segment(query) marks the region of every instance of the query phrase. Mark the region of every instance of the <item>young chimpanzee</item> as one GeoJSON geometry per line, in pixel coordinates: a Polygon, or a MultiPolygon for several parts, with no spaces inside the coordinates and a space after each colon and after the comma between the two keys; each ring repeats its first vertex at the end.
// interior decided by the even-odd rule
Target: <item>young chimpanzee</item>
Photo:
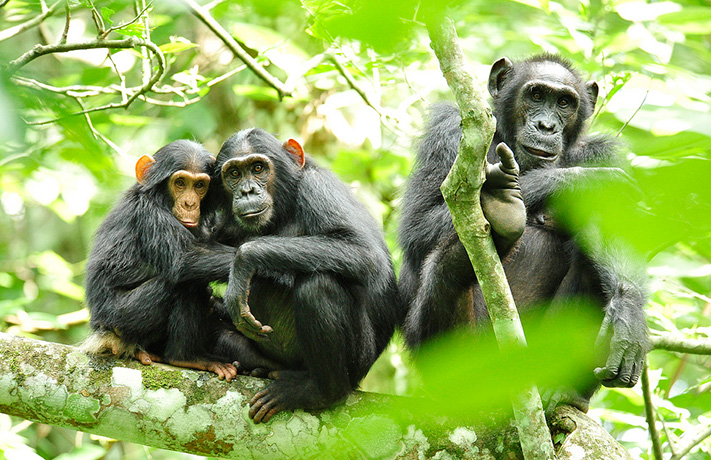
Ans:
{"type": "Polygon", "coordinates": [[[199,144],[184,139],[170,143],[151,156],[145,154],[136,164],[137,183],[129,189],[98,229],[86,269],[86,299],[91,312],[90,325],[94,332],[84,344],[86,350],[93,353],[135,357],[145,364],[162,361],[178,366],[210,371],[229,381],[238,373],[233,361],[238,360],[242,370],[279,367],[252,349],[252,342],[235,330],[219,301],[211,296],[209,281],[227,277],[235,252],[234,248],[211,242],[201,215],[201,204],[208,191],[215,159],[199,144]]]}
{"type": "MultiPolygon", "coordinates": [[[[616,167],[618,146],[615,140],[602,135],[590,136],[585,133],[585,121],[592,115],[599,89],[595,82],[584,82],[568,62],[556,56],[542,55],[514,64],[505,57],[492,66],[488,86],[497,122],[496,132],[487,158],[495,162],[495,146],[503,142],[511,148],[520,167],[520,185],[527,213],[526,229],[512,251],[502,250],[503,264],[517,306],[521,309],[546,302],[582,297],[600,305],[605,314],[598,342],[607,341],[610,349],[606,364],[594,372],[603,385],[631,387],[637,382],[648,346],[643,307],[645,303],[644,270],[631,269],[627,259],[613,257],[614,246],[607,241],[583,252],[578,233],[565,231],[553,221],[548,199],[566,187],[574,187],[578,179],[598,177],[623,177],[624,173],[616,167]]],[[[409,309],[405,325],[407,342],[414,347],[435,335],[467,322],[485,323],[488,317],[484,300],[466,252],[458,238],[439,188],[456,157],[461,134],[459,110],[451,105],[434,106],[417,155],[417,166],[410,179],[405,193],[400,230],[400,241],[404,254],[399,286],[409,309]]],[[[578,389],[582,394],[572,396],[572,402],[584,409],[596,386],[578,389]]]]}
{"type": "Polygon", "coordinates": [[[284,365],[284,369],[270,374],[275,380],[251,400],[250,415],[256,423],[268,421],[274,414],[284,410],[324,408],[345,398],[358,384],[389,341],[402,310],[389,253],[378,225],[342,182],[307,158],[299,144],[291,139],[283,143],[261,129],[247,129],[234,135],[224,143],[218,156],[214,180],[224,194],[222,208],[228,218],[223,231],[225,241],[238,248],[224,300],[238,328],[257,341],[260,351],[284,365]],[[274,327],[262,326],[254,317],[274,327]]]}

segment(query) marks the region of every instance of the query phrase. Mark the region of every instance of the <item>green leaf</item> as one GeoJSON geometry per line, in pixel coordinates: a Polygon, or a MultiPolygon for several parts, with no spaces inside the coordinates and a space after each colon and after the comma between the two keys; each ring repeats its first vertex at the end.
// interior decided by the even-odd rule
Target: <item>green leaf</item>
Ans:
{"type": "Polygon", "coordinates": [[[164,44],[159,47],[164,54],[178,53],[187,50],[200,46],[194,43],[187,42],[189,43],[181,42],[175,42],[171,43],[164,44]]]}
{"type": "Polygon", "coordinates": [[[254,85],[234,85],[233,90],[236,95],[246,97],[258,101],[280,101],[277,92],[272,88],[254,85]]]}
{"type": "Polygon", "coordinates": [[[136,22],[137,23],[132,23],[120,28],[116,30],[117,33],[128,36],[142,37],[145,29],[142,23],[136,22]]]}
{"type": "Polygon", "coordinates": [[[114,22],[111,18],[112,15],[115,14],[115,11],[107,7],[101,7],[101,15],[106,22],[105,26],[111,26],[114,22]]]}

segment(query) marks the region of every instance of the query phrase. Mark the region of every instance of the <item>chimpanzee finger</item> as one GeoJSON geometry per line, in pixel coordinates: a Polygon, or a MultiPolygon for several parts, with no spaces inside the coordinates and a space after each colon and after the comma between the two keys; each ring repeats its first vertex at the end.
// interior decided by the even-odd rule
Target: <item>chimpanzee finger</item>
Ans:
{"type": "Polygon", "coordinates": [[[595,348],[599,348],[606,344],[612,332],[611,328],[613,323],[607,314],[604,318],[598,334],[594,345],[595,348]]]}
{"type": "Polygon", "coordinates": [[[135,353],[134,357],[144,365],[149,365],[153,363],[152,357],[148,352],[144,351],[139,351],[135,353]]]}
{"type": "Polygon", "coordinates": [[[594,371],[595,376],[606,386],[618,386],[616,381],[621,371],[621,366],[623,365],[624,353],[625,350],[621,347],[612,347],[605,367],[601,368],[596,368],[594,371]]]}
{"type": "Polygon", "coordinates": [[[618,374],[613,378],[603,383],[605,386],[612,387],[619,387],[624,388],[634,386],[630,384],[633,379],[635,368],[635,363],[633,359],[634,358],[626,357],[625,358],[620,366],[618,374]]]}
{"type": "Polygon", "coordinates": [[[257,393],[250,403],[249,416],[253,419],[255,423],[260,423],[267,414],[273,407],[275,403],[268,391],[264,390],[264,391],[257,393]]]}
{"type": "Polygon", "coordinates": [[[274,402],[270,400],[260,405],[253,417],[252,417],[255,423],[260,423],[268,421],[270,415],[269,415],[273,407],[274,402]]]}
{"type": "Polygon", "coordinates": [[[507,144],[502,142],[497,145],[496,150],[498,156],[499,156],[502,166],[507,172],[512,173],[517,173],[519,168],[514,156],[513,152],[507,144]]]}

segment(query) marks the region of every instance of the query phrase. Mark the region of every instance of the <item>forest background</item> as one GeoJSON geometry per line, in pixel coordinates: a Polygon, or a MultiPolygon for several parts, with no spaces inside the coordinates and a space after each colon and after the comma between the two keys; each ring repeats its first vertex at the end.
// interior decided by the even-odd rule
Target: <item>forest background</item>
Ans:
{"type": "MultiPolygon", "coordinates": [[[[336,2],[317,0],[216,1],[200,6],[191,1],[41,1],[2,0],[0,8],[0,330],[56,342],[75,344],[86,336],[88,315],[83,303],[83,270],[94,231],[123,190],[131,186],[135,159],[179,138],[196,139],[213,152],[235,131],[258,125],[282,139],[297,138],[318,163],[331,169],[350,186],[382,224],[397,267],[401,256],[396,243],[397,209],[428,105],[451,98],[419,16],[420,2],[359,0],[336,2]],[[99,37],[113,41],[145,40],[120,49],[68,50],[66,44],[91,42],[99,37]],[[38,57],[29,52],[36,45],[60,45],[59,52],[38,57]]],[[[651,298],[647,308],[649,329],[666,337],[708,339],[711,333],[711,2],[707,0],[646,2],[614,0],[560,1],[448,1],[464,48],[478,82],[484,86],[490,64],[500,57],[519,58],[542,52],[561,53],[602,88],[590,131],[619,134],[627,144],[631,176],[637,180],[644,198],[630,210],[624,200],[603,193],[577,201],[575,206],[600,213],[606,230],[627,241],[648,260],[651,298]]],[[[707,458],[711,450],[711,363],[703,346],[700,354],[682,354],[660,349],[649,353],[649,384],[665,452],[679,454],[689,446],[688,458],[707,458]]],[[[176,458],[174,453],[24,421],[0,414],[0,458],[112,459],[176,458]]],[[[593,400],[590,414],[638,458],[652,458],[641,385],[631,389],[602,389],[593,400]]],[[[361,385],[363,390],[411,395],[418,382],[400,337],[396,337],[361,385]]]]}

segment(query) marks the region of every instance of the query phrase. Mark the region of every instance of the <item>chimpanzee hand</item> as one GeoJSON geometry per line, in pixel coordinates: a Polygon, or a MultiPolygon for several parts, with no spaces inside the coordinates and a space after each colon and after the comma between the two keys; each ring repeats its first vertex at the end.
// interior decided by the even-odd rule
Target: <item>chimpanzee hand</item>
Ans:
{"type": "Polygon", "coordinates": [[[270,339],[268,335],[272,332],[272,328],[268,325],[264,325],[254,317],[247,302],[249,291],[249,286],[253,275],[253,271],[249,270],[242,264],[238,253],[233,267],[230,274],[228,286],[224,298],[224,302],[228,308],[236,329],[249,338],[256,341],[262,341],[270,339]]]}
{"type": "Polygon", "coordinates": [[[643,313],[630,308],[624,309],[625,298],[613,297],[609,304],[599,333],[596,342],[596,347],[604,347],[609,342],[609,352],[605,367],[595,368],[594,373],[604,386],[611,387],[631,387],[635,386],[643,369],[645,357],[649,349],[649,342],[643,313]]]}
{"type": "Polygon", "coordinates": [[[509,241],[513,241],[519,238],[525,229],[526,219],[526,211],[519,183],[519,168],[512,151],[504,142],[497,144],[496,151],[501,161],[495,164],[489,164],[486,168],[486,180],[482,188],[481,199],[481,205],[485,216],[491,225],[494,232],[509,241]]]}

